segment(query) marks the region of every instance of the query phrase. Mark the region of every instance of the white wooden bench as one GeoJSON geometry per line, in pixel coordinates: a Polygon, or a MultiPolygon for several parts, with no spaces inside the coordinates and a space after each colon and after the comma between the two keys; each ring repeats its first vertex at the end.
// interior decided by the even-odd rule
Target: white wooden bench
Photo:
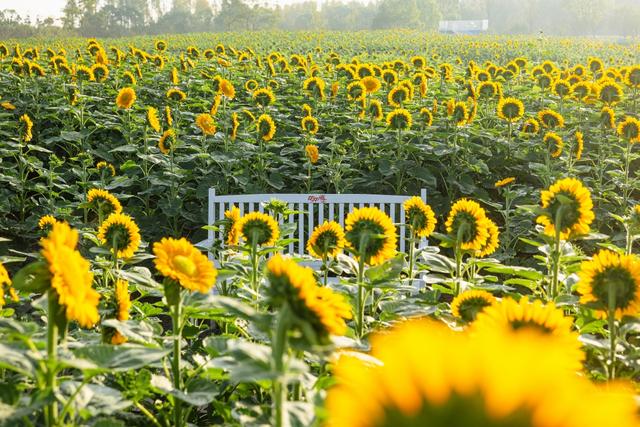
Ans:
{"type": "MultiPolygon", "coordinates": [[[[314,228],[326,221],[336,221],[344,227],[344,221],[349,212],[356,208],[368,206],[374,206],[388,214],[394,223],[398,224],[398,250],[403,251],[407,250],[408,229],[404,225],[405,215],[403,203],[413,195],[338,194],[267,194],[217,195],[212,187],[209,191],[208,210],[208,225],[213,225],[216,221],[223,220],[225,211],[231,209],[234,205],[238,207],[241,214],[257,211],[264,212],[263,203],[276,199],[287,203],[290,209],[299,212],[288,217],[288,223],[297,223],[297,228],[293,235],[283,237],[291,237],[298,240],[288,244],[284,252],[296,256],[304,256],[306,252],[306,244],[314,228]]],[[[207,239],[197,244],[203,248],[210,248],[216,240],[223,241],[223,235],[222,231],[209,230],[207,239]]],[[[426,189],[421,189],[421,198],[426,202],[426,189]]],[[[426,246],[426,238],[419,246],[426,246]]],[[[211,252],[208,256],[213,259],[211,252]]]]}

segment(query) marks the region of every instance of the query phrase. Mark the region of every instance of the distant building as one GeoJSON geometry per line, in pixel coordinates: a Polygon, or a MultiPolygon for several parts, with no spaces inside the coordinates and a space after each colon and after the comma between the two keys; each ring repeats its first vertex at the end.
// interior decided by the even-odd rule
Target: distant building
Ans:
{"type": "Polygon", "coordinates": [[[488,30],[489,22],[486,18],[485,20],[445,20],[439,22],[439,33],[458,34],[464,34],[471,35],[484,33],[488,30]]]}

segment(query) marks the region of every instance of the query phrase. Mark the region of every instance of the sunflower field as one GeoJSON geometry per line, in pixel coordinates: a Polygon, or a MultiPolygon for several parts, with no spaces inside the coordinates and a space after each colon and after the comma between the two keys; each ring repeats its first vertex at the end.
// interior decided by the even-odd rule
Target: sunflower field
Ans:
{"type": "Polygon", "coordinates": [[[376,32],[240,33],[114,39],[6,40],[0,46],[0,426],[330,426],[539,427],[640,426],[640,260],[636,243],[640,235],[640,153],[640,44],[576,39],[484,36],[448,36],[397,30],[376,32]],[[288,219],[297,213],[276,199],[251,213],[232,206],[214,225],[207,225],[207,193],[211,187],[219,194],[288,193],[414,195],[427,188],[427,199],[408,197],[399,223],[373,205],[345,211],[344,226],[330,220],[313,229],[303,257],[286,253],[297,225],[288,219]],[[213,229],[225,236],[208,248],[196,245],[213,229]],[[400,252],[398,240],[407,235],[409,249],[400,252]]]}

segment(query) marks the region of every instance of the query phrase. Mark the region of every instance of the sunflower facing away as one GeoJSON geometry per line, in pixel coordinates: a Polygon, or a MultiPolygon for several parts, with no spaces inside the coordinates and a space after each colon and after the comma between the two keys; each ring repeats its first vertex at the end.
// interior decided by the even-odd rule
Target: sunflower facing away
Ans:
{"type": "Polygon", "coordinates": [[[180,102],[184,101],[187,97],[185,93],[179,89],[175,88],[172,88],[167,91],[166,96],[169,99],[173,101],[180,102]]]}
{"type": "Polygon", "coordinates": [[[412,125],[412,117],[409,111],[402,108],[398,108],[388,113],[386,120],[387,126],[392,129],[397,130],[403,130],[410,129],[412,125]]]}
{"type": "Polygon", "coordinates": [[[147,112],[147,121],[150,127],[157,133],[161,132],[161,127],[157,109],[153,107],[148,107],[147,112]]]}
{"type": "Polygon", "coordinates": [[[556,181],[548,190],[541,191],[541,198],[542,208],[547,212],[536,219],[537,223],[544,225],[544,232],[549,236],[555,236],[556,230],[560,230],[560,238],[566,239],[572,235],[580,235],[589,233],[590,225],[595,218],[593,211],[593,205],[590,192],[580,181],[574,178],[567,178],[556,181]]]}
{"type": "Polygon", "coordinates": [[[154,261],[157,270],[164,276],[177,282],[183,287],[191,291],[197,291],[201,293],[208,293],[215,283],[217,275],[217,271],[211,261],[188,241],[184,238],[177,239],[171,238],[164,238],[159,242],[154,243],[153,248],[153,252],[156,257],[154,261]]]}
{"type": "Polygon", "coordinates": [[[98,306],[100,297],[99,293],[92,288],[93,274],[90,269],[90,263],[76,249],[78,241],[78,232],[70,227],[67,223],[59,222],[53,225],[52,230],[47,237],[42,239],[40,243],[42,247],[42,255],[46,261],[51,275],[51,287],[55,290],[59,302],[65,309],[66,318],[71,321],[75,319],[82,327],[89,328],[96,324],[99,319],[98,306]]]}
{"type": "Polygon", "coordinates": [[[232,206],[231,209],[224,212],[224,216],[227,223],[224,227],[224,239],[226,244],[233,246],[238,245],[240,236],[239,235],[239,230],[235,226],[236,222],[241,218],[240,209],[236,206],[232,206]]]}
{"type": "Polygon", "coordinates": [[[635,405],[631,394],[615,394],[597,389],[585,379],[568,371],[564,362],[567,358],[561,351],[549,345],[549,339],[529,329],[507,334],[501,331],[486,331],[473,335],[453,331],[445,325],[427,320],[412,320],[373,337],[371,357],[340,356],[334,368],[336,384],[329,390],[326,403],[327,425],[334,427],[381,427],[414,426],[445,427],[601,427],[605,425],[628,427],[635,425],[635,405]]]}
{"type": "Polygon", "coordinates": [[[292,310],[297,318],[307,322],[311,325],[316,336],[321,341],[326,341],[329,335],[345,335],[347,328],[345,321],[352,317],[350,305],[343,296],[326,287],[319,287],[316,281],[312,269],[300,266],[293,260],[285,258],[278,254],[271,258],[267,264],[267,276],[270,285],[267,292],[268,292],[271,305],[276,308],[286,303],[292,310]]]}
{"type": "Polygon", "coordinates": [[[278,224],[274,218],[267,214],[259,212],[251,212],[241,217],[235,224],[238,235],[249,244],[255,243],[258,246],[273,246],[279,238],[280,233],[278,224]]]}
{"type": "Polygon", "coordinates": [[[11,298],[14,302],[18,302],[19,300],[18,296],[14,288],[11,287],[12,283],[8,272],[2,263],[0,261],[0,310],[6,303],[5,294],[7,289],[11,298]]]}
{"type": "Polygon", "coordinates": [[[21,130],[21,140],[25,142],[30,142],[33,137],[32,131],[33,127],[33,122],[28,114],[23,114],[19,119],[21,130]]]}
{"type": "Polygon", "coordinates": [[[466,323],[473,322],[476,318],[478,314],[488,307],[495,304],[497,301],[495,297],[489,292],[482,290],[467,290],[455,297],[451,303],[451,311],[453,315],[466,323]]]}
{"type": "Polygon", "coordinates": [[[112,251],[117,250],[116,257],[123,259],[131,258],[138,249],[141,242],[141,238],[138,226],[129,215],[118,213],[112,213],[100,226],[98,232],[98,238],[101,244],[107,247],[112,251]]]}
{"type": "Polygon", "coordinates": [[[600,122],[603,127],[612,129],[616,128],[615,122],[616,122],[614,110],[607,106],[602,108],[600,116],[600,122]]]}
{"type": "Polygon", "coordinates": [[[562,153],[564,144],[562,139],[557,133],[553,132],[548,132],[543,136],[543,141],[546,145],[550,153],[551,157],[558,158],[562,153]]]}
{"type": "Polygon", "coordinates": [[[167,129],[162,135],[159,139],[158,148],[162,154],[170,154],[174,150],[176,146],[175,135],[175,131],[172,129],[167,129]]]}
{"type": "Polygon", "coordinates": [[[495,182],[494,186],[497,188],[503,187],[508,185],[512,183],[516,180],[515,177],[508,177],[495,182]]]}
{"type": "Polygon", "coordinates": [[[489,219],[487,225],[487,229],[489,236],[485,244],[479,250],[475,251],[474,255],[478,258],[483,258],[493,254],[498,249],[499,245],[499,228],[493,221],[489,219]]]}
{"type": "Polygon", "coordinates": [[[615,318],[620,319],[625,315],[636,316],[640,310],[640,262],[636,255],[622,255],[606,250],[600,250],[591,260],[582,262],[579,274],[578,292],[581,296],[580,303],[595,309],[599,316],[605,318],[609,309],[609,298],[611,294],[614,299],[615,318]]]}
{"type": "Polygon", "coordinates": [[[452,206],[448,217],[445,224],[447,233],[454,238],[462,250],[481,251],[485,246],[489,238],[489,220],[486,216],[485,210],[476,202],[464,198],[455,202],[452,206]]]}
{"type": "Polygon", "coordinates": [[[396,255],[397,235],[396,228],[390,217],[376,207],[365,207],[363,208],[356,208],[346,217],[345,224],[347,247],[356,252],[359,257],[363,257],[365,263],[372,265],[378,265],[391,258],[396,255]]]}
{"type": "Polygon", "coordinates": [[[122,212],[122,206],[117,198],[107,191],[100,189],[90,189],[87,194],[87,202],[101,211],[106,214],[117,213],[122,212]]]}
{"type": "Polygon", "coordinates": [[[341,226],[336,222],[332,221],[328,222],[326,221],[321,225],[317,226],[308,240],[306,248],[310,255],[316,258],[323,259],[327,257],[336,257],[343,249],[347,243],[345,237],[345,233],[341,226]]]}
{"type": "Polygon", "coordinates": [[[640,120],[630,116],[626,116],[623,121],[619,122],[617,129],[618,135],[627,140],[631,143],[640,142],[640,120]]]}
{"type": "Polygon", "coordinates": [[[539,132],[540,128],[539,122],[535,119],[527,119],[522,126],[522,129],[521,129],[524,134],[533,135],[537,134],[539,132]]]}
{"type": "Polygon", "coordinates": [[[423,201],[420,197],[414,196],[404,202],[403,206],[405,213],[405,222],[411,226],[416,236],[421,237],[428,237],[435,229],[437,222],[435,215],[431,207],[423,201]]]}
{"type": "Polygon", "coordinates": [[[50,215],[45,215],[40,218],[38,222],[38,226],[40,230],[50,231],[54,224],[58,222],[54,216],[50,215]]]}
{"type": "Polygon", "coordinates": [[[564,127],[564,117],[560,114],[555,111],[548,109],[544,109],[546,110],[539,111],[537,116],[539,122],[543,127],[551,129],[564,127]]]}
{"type": "Polygon", "coordinates": [[[311,116],[307,115],[301,121],[301,127],[302,131],[307,132],[313,135],[314,135],[318,132],[319,128],[319,123],[317,119],[311,116]]]}
{"type": "MultiPolygon", "coordinates": [[[[131,304],[130,295],[128,289],[128,282],[119,278],[115,285],[115,303],[116,319],[119,321],[125,321],[129,320],[131,304]]],[[[111,337],[111,344],[116,345],[125,343],[128,340],[116,330],[111,337]]]]}
{"type": "Polygon", "coordinates": [[[109,172],[109,173],[112,177],[116,175],[116,171],[114,166],[111,164],[105,161],[101,161],[96,164],[96,168],[99,172],[103,170],[105,170],[109,172]]]}
{"type": "Polygon", "coordinates": [[[270,88],[262,88],[254,91],[252,95],[253,100],[259,105],[263,107],[273,104],[276,100],[275,96],[270,88]]]}
{"type": "Polygon", "coordinates": [[[519,100],[514,98],[503,98],[498,102],[497,111],[498,117],[505,121],[513,123],[517,121],[524,116],[524,107],[523,102],[519,100]]]}
{"type": "Polygon", "coordinates": [[[258,133],[260,138],[266,142],[272,140],[276,132],[276,124],[270,116],[266,114],[263,114],[258,117],[257,122],[257,127],[258,133]]]}
{"type": "Polygon", "coordinates": [[[134,89],[130,87],[125,87],[120,90],[116,98],[116,104],[118,108],[123,109],[130,109],[135,102],[136,98],[136,94],[134,89]]]}

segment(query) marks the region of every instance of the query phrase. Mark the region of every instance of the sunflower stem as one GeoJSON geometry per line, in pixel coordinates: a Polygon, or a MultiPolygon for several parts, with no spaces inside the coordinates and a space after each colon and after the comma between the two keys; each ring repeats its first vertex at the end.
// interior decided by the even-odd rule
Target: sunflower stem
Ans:
{"type": "Polygon", "coordinates": [[[257,238],[256,231],[254,231],[254,235],[252,237],[250,253],[252,270],[251,275],[251,288],[254,293],[254,298],[257,306],[258,296],[258,280],[257,276],[258,264],[257,238]]]}
{"type": "Polygon", "coordinates": [[[272,390],[274,426],[279,427],[289,424],[287,419],[285,407],[287,396],[287,387],[285,371],[284,357],[287,347],[287,334],[289,322],[289,306],[285,303],[278,314],[275,335],[272,341],[272,359],[274,371],[276,376],[273,382],[273,386],[272,390]]]}
{"type": "Polygon", "coordinates": [[[415,247],[415,243],[416,237],[415,228],[411,225],[411,237],[409,247],[409,255],[408,253],[409,261],[409,269],[408,273],[409,281],[410,286],[413,286],[414,272],[414,265],[415,261],[414,259],[415,247]]]}
{"type": "Polygon", "coordinates": [[[328,284],[328,258],[326,253],[323,253],[322,257],[323,271],[323,285],[326,287],[328,284]]]}
{"type": "Polygon", "coordinates": [[[608,301],[608,321],[610,344],[610,355],[609,366],[608,379],[611,380],[615,379],[616,345],[616,339],[617,335],[615,327],[615,303],[616,305],[615,285],[609,284],[608,301]]]}
{"type": "Polygon", "coordinates": [[[57,352],[58,330],[56,319],[58,308],[57,298],[54,289],[49,289],[48,294],[47,342],[47,371],[46,375],[47,381],[47,389],[53,394],[53,401],[47,405],[45,414],[46,424],[49,427],[56,425],[58,416],[58,408],[55,395],[56,393],[56,370],[57,352]]]}
{"type": "Polygon", "coordinates": [[[628,200],[632,190],[629,186],[630,161],[630,156],[632,144],[630,140],[626,143],[625,158],[625,173],[623,191],[623,205],[622,203],[623,210],[626,210],[628,205],[628,200]]]}
{"type": "MultiPolygon", "coordinates": [[[[181,391],[181,306],[181,299],[180,290],[177,293],[177,300],[173,307],[172,314],[173,340],[173,358],[172,365],[174,389],[181,391]]],[[[182,412],[181,401],[174,396],[174,426],[178,427],[182,427],[182,412]]]]}
{"type": "Polygon", "coordinates": [[[462,251],[460,247],[460,243],[456,242],[455,250],[456,274],[454,285],[454,297],[459,295],[461,286],[462,272],[462,251]]]}
{"type": "Polygon", "coordinates": [[[364,328],[364,268],[364,258],[363,254],[361,254],[358,261],[358,282],[357,307],[358,311],[357,328],[357,337],[360,338],[363,336],[364,328]]]}
{"type": "Polygon", "coordinates": [[[548,297],[550,301],[554,301],[556,297],[558,289],[560,268],[560,234],[559,225],[556,225],[555,239],[554,244],[554,249],[552,255],[552,280],[549,295],[548,297]]]}

